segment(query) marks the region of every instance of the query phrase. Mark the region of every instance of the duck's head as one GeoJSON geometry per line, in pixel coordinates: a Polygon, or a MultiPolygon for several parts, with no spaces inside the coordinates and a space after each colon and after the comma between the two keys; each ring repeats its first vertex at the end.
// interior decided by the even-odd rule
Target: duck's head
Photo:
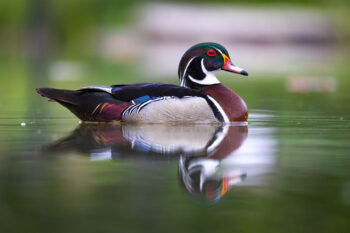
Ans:
{"type": "Polygon", "coordinates": [[[193,88],[199,88],[203,86],[211,85],[220,83],[215,74],[216,71],[222,70],[239,74],[247,76],[248,74],[246,71],[236,66],[232,63],[229,55],[226,49],[221,45],[216,43],[209,42],[205,43],[200,43],[193,46],[184,54],[180,61],[178,73],[181,85],[186,87],[193,88]]]}

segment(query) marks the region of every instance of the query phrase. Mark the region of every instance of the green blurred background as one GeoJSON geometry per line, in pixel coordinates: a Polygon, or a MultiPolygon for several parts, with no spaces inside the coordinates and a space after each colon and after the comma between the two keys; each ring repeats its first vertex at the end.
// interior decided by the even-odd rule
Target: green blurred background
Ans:
{"type": "MultiPolygon", "coordinates": [[[[291,109],[299,108],[295,100],[299,96],[292,93],[300,90],[291,90],[294,82],[300,83],[311,82],[311,87],[301,91],[306,95],[310,94],[322,103],[331,97],[347,98],[348,76],[350,26],[349,5],[346,0],[309,0],[281,1],[277,0],[251,1],[158,1],[62,0],[57,1],[33,0],[14,0],[0,2],[0,103],[2,116],[25,116],[31,112],[32,116],[37,116],[35,111],[42,103],[33,91],[35,87],[44,86],[73,89],[88,85],[106,85],[137,81],[177,83],[177,64],[183,52],[193,44],[205,41],[213,41],[221,43],[228,49],[234,62],[246,69],[251,74],[248,79],[236,78],[220,78],[225,84],[231,86],[246,100],[250,108],[267,109],[273,104],[260,101],[265,94],[291,101],[291,109]],[[332,86],[326,90],[318,90],[321,85],[332,86]]],[[[71,116],[62,110],[56,112],[55,108],[49,110],[51,116],[71,116]]],[[[336,108],[328,111],[343,111],[336,108]]]]}

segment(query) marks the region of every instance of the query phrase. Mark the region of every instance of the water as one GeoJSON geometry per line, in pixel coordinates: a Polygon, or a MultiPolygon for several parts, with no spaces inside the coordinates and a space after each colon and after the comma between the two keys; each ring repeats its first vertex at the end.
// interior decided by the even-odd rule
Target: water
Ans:
{"type": "Polygon", "coordinates": [[[350,120],[346,113],[343,117],[302,111],[254,110],[250,111],[249,125],[220,126],[216,125],[191,125],[177,126],[155,125],[79,124],[77,120],[67,113],[67,117],[45,118],[2,118],[0,122],[1,142],[0,171],[0,218],[1,232],[257,232],[348,232],[350,212],[350,143],[350,120]]]}

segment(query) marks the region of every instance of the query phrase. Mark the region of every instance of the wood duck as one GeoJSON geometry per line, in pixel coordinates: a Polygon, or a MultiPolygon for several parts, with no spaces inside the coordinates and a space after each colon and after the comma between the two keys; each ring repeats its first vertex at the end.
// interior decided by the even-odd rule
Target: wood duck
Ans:
{"type": "Polygon", "coordinates": [[[83,121],[107,122],[114,121],[156,123],[213,123],[222,122],[226,123],[238,121],[246,121],[248,116],[248,111],[245,103],[242,98],[228,88],[222,85],[215,75],[216,71],[222,70],[240,74],[247,76],[247,72],[233,64],[227,51],[224,47],[216,43],[209,42],[195,45],[185,52],[180,62],[178,72],[180,82],[180,86],[171,84],[157,83],[146,83],[128,84],[108,86],[90,86],[75,90],[65,90],[49,88],[40,88],[36,89],[37,93],[59,103],[67,108],[79,118],[83,121]]]}

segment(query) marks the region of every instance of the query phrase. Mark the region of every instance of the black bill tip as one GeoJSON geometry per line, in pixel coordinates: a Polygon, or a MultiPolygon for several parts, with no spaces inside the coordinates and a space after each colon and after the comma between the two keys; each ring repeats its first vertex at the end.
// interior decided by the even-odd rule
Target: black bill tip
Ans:
{"type": "Polygon", "coordinates": [[[248,72],[244,70],[243,70],[239,73],[245,76],[248,76],[248,72]]]}

